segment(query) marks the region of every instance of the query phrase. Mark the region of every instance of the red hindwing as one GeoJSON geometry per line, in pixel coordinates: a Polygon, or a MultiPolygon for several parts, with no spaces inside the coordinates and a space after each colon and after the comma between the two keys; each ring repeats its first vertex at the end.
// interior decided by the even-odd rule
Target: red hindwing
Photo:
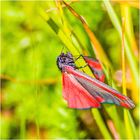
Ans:
{"type": "Polygon", "coordinates": [[[102,67],[98,60],[87,56],[83,56],[84,59],[89,66],[93,73],[95,77],[95,78],[103,82],[105,81],[105,76],[103,72],[102,67]]]}

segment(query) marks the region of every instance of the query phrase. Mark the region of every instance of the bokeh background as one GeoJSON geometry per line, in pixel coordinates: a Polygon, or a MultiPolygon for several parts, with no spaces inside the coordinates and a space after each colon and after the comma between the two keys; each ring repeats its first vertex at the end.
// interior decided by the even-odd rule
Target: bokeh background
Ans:
{"type": "MultiPolygon", "coordinates": [[[[64,35],[68,35],[71,37],[70,42],[79,47],[80,53],[84,53],[93,57],[96,57],[89,37],[82,24],[68,9],[64,4],[56,1],[18,1],[1,1],[1,72],[0,76],[1,82],[1,90],[0,94],[1,100],[1,119],[0,123],[1,129],[1,138],[8,139],[15,139],[30,138],[35,139],[39,138],[43,139],[58,138],[66,139],[75,138],[101,138],[138,138],[138,120],[139,122],[138,109],[139,104],[138,99],[138,86],[135,79],[138,64],[139,20],[139,9],[138,1],[126,1],[125,3],[118,0],[114,0],[109,3],[116,14],[121,26],[121,20],[123,16],[125,19],[125,31],[127,34],[130,52],[128,56],[126,52],[126,82],[127,94],[134,102],[136,106],[133,110],[126,112],[129,113],[125,116],[124,109],[113,105],[103,105],[103,108],[97,110],[81,110],[69,109],[62,96],[61,72],[58,69],[56,65],[56,58],[61,53],[62,47],[66,52],[68,47],[65,38],[54,31],[58,30],[63,31],[64,35]],[[132,68],[134,62],[136,63],[136,67],[132,68]],[[50,22],[45,22],[48,18],[50,22]]],[[[105,4],[108,0],[95,1],[68,1],[68,2],[78,14],[82,16],[100,43],[104,52],[111,64],[112,70],[105,65],[106,73],[111,73],[107,75],[106,83],[112,85],[110,81],[115,82],[115,87],[122,93],[122,62],[121,57],[122,43],[120,35],[112,20],[117,23],[113,18],[112,11],[108,11],[109,7],[105,4]]]]}

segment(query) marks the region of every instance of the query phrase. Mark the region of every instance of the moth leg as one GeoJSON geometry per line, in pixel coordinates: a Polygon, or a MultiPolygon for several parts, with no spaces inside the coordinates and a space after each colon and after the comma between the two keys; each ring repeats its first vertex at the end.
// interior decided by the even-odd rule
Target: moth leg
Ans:
{"type": "MultiPolygon", "coordinates": [[[[78,67],[77,68],[77,69],[81,69],[87,66],[88,66],[87,62],[86,65],[78,67]]],[[[77,61],[81,56],[83,59],[83,55],[81,54],[74,60],[77,61]]]]}
{"type": "MultiPolygon", "coordinates": [[[[87,62],[86,65],[78,67],[77,68],[77,69],[81,69],[87,66],[88,66],[87,62]]],[[[81,56],[83,59],[83,55],[81,54],[74,60],[77,61],[81,56]]]]}
{"type": "Polygon", "coordinates": [[[81,57],[82,57],[84,56],[80,54],[75,60],[76,61],[81,57]]]}
{"type": "Polygon", "coordinates": [[[89,65],[87,63],[86,65],[78,67],[77,68],[77,69],[81,69],[89,65]]]}

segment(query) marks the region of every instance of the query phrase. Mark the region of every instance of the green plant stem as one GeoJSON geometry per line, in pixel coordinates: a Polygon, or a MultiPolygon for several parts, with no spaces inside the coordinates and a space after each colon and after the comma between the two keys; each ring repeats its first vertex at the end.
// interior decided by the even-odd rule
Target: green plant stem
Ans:
{"type": "MultiPolygon", "coordinates": [[[[126,35],[125,35],[124,39],[125,45],[125,49],[127,58],[130,65],[131,70],[133,74],[135,81],[135,82],[138,88],[138,74],[137,63],[133,53],[132,53],[130,45],[128,41],[128,39],[126,35]]],[[[109,1],[110,0],[103,0],[108,12],[108,14],[113,24],[117,30],[119,34],[120,38],[121,40],[122,38],[121,29],[121,25],[119,20],[114,10],[109,1]]]]}
{"type": "MultiPolygon", "coordinates": [[[[138,57],[138,49],[135,38],[133,27],[133,23],[131,15],[131,8],[127,5],[121,5],[121,10],[122,14],[125,18],[126,22],[125,23],[125,27],[126,33],[128,37],[129,41],[131,45],[130,45],[136,57],[137,55],[138,57]]],[[[136,59],[138,59],[137,56],[136,59]]]]}
{"type": "Polygon", "coordinates": [[[136,128],[134,124],[134,122],[129,111],[126,109],[124,109],[124,113],[125,127],[128,140],[129,139],[137,139],[138,137],[136,132],[136,128]]]}
{"type": "Polygon", "coordinates": [[[112,105],[114,106],[107,107],[109,106],[105,106],[104,105],[105,109],[112,120],[116,129],[118,133],[120,138],[124,138],[125,136],[125,130],[123,129],[122,128],[124,124],[122,120],[121,120],[116,108],[116,106],[112,105]]]}
{"type": "MultiPolygon", "coordinates": [[[[40,137],[40,130],[38,116],[38,108],[39,100],[39,96],[38,91],[39,93],[39,87],[35,85],[33,86],[35,94],[34,98],[35,102],[35,107],[36,111],[35,116],[36,129],[37,139],[41,138],[40,137]]],[[[32,36],[31,35],[32,47],[33,51],[32,56],[32,60],[34,60],[35,64],[37,62],[37,58],[35,52],[34,53],[35,45],[35,39],[34,41],[32,36]]],[[[37,77],[36,65],[33,65],[33,77],[34,81],[36,81],[37,77]]]]}
{"type": "Polygon", "coordinates": [[[112,139],[112,137],[109,132],[103,120],[99,111],[97,110],[99,109],[92,109],[92,113],[94,117],[94,119],[95,119],[98,126],[102,134],[105,139],[112,139]]]}
{"type": "Polygon", "coordinates": [[[26,120],[24,116],[22,116],[20,124],[20,139],[25,139],[26,127],[26,120]]]}
{"type": "MultiPolygon", "coordinates": [[[[124,109],[124,116],[125,126],[126,132],[126,136],[128,139],[132,139],[136,138],[136,134],[134,133],[136,133],[136,129],[132,118],[128,110],[126,109],[124,109]]],[[[125,30],[125,19],[123,16],[122,21],[122,69],[123,75],[122,80],[123,94],[126,95],[127,95],[126,88],[126,74],[125,70],[126,72],[125,63],[125,44],[124,40],[125,30]]]]}
{"type": "Polygon", "coordinates": [[[41,138],[40,137],[40,132],[38,119],[36,119],[36,125],[37,135],[37,139],[41,138]]]}

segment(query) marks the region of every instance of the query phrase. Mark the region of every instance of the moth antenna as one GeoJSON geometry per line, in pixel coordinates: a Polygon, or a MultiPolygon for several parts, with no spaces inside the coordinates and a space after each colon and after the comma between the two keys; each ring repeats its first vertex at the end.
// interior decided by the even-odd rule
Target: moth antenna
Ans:
{"type": "Polygon", "coordinates": [[[61,54],[62,53],[64,49],[64,45],[61,50],[61,54]]]}
{"type": "Polygon", "coordinates": [[[63,46],[61,50],[61,54],[65,48],[66,49],[68,53],[69,52],[70,52],[68,48],[64,46],[63,46]]]}

